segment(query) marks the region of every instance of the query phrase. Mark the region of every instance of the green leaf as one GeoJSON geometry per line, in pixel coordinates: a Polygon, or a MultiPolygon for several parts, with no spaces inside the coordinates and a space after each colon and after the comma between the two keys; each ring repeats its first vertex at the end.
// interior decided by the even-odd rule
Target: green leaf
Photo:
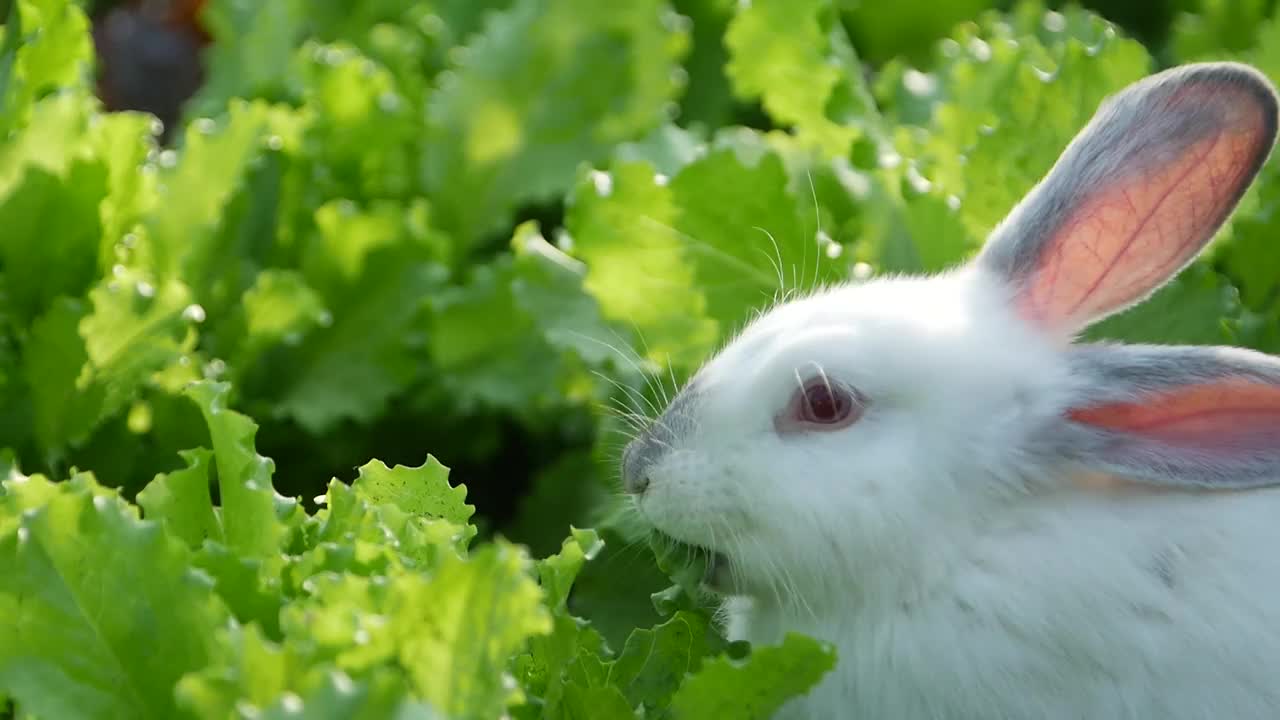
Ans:
{"type": "Polygon", "coordinates": [[[604,338],[612,337],[612,330],[603,322],[597,302],[583,290],[583,279],[586,273],[585,266],[548,242],[538,230],[536,224],[529,222],[517,226],[511,243],[514,253],[514,276],[510,282],[513,300],[520,309],[532,319],[547,342],[556,348],[572,352],[589,364],[598,365],[615,354],[604,338]]]}
{"type": "MultiPolygon", "coordinates": [[[[12,326],[0,309],[0,394],[5,397],[6,413],[0,415],[0,456],[7,453],[19,454],[23,448],[32,447],[35,443],[33,432],[35,422],[30,389],[22,367],[23,361],[18,344],[11,339],[12,326]]],[[[0,292],[4,282],[0,279],[0,292]]],[[[0,470],[6,463],[0,462],[0,470]]]]}
{"type": "Polygon", "coordinates": [[[254,287],[245,293],[243,301],[247,318],[249,341],[269,342],[282,339],[321,324],[326,313],[317,294],[308,287],[299,273],[283,270],[267,270],[257,276],[254,287]]]}
{"type": "Polygon", "coordinates": [[[651,553],[644,551],[646,540],[644,534],[637,538],[622,534],[614,527],[602,527],[600,532],[605,544],[595,559],[583,567],[575,580],[569,600],[569,610],[575,615],[583,618],[613,647],[623,647],[634,628],[655,626],[679,607],[659,615],[650,596],[671,585],[671,579],[657,567],[651,553]]]}
{"type": "Polygon", "coordinates": [[[193,564],[214,580],[216,590],[237,620],[243,624],[254,623],[273,639],[280,636],[280,614],[284,601],[280,578],[276,574],[279,570],[279,563],[272,560],[238,555],[219,542],[206,541],[193,556],[193,564]]]}
{"type": "Polygon", "coordinates": [[[1074,135],[1092,117],[1101,99],[1149,73],[1152,61],[1140,43],[1121,37],[1115,28],[1098,17],[1078,8],[1050,16],[1034,3],[1022,3],[1011,17],[990,12],[979,24],[965,23],[939,47],[931,81],[941,86],[923,142],[918,134],[898,133],[898,154],[884,159],[903,181],[929,186],[942,197],[953,195],[959,200],[961,215],[971,236],[981,239],[1041,179],[1074,135]]]}
{"type": "Polygon", "coordinates": [[[688,679],[673,696],[671,706],[674,718],[697,718],[730,717],[746,720],[767,720],[788,700],[803,694],[816,685],[837,664],[833,647],[800,635],[788,634],[778,646],[756,646],[746,660],[737,662],[722,657],[705,662],[700,672],[688,679]]]}
{"type": "Polygon", "coordinates": [[[397,571],[376,581],[353,575],[319,574],[308,583],[308,598],[286,608],[283,621],[287,648],[298,642],[350,673],[359,674],[392,661],[403,670],[414,694],[449,717],[495,717],[510,703],[519,699],[505,676],[508,659],[532,637],[550,632],[552,621],[530,572],[528,558],[516,547],[499,541],[484,546],[466,558],[444,553],[430,575],[397,571]]]}
{"type": "Polygon", "coordinates": [[[17,22],[6,28],[6,45],[12,53],[8,73],[0,100],[0,137],[7,135],[10,130],[27,124],[31,107],[40,98],[59,89],[89,90],[90,71],[94,54],[87,17],[80,5],[63,0],[14,0],[17,22]],[[10,41],[10,32],[21,38],[10,41]]]}
{"type": "Polygon", "coordinates": [[[429,105],[429,146],[426,158],[426,179],[443,228],[467,244],[500,227],[518,204],[546,200],[570,187],[579,163],[602,160],[615,143],[637,137],[660,124],[679,87],[675,65],[687,49],[687,35],[660,0],[643,0],[606,6],[589,0],[517,0],[510,9],[491,15],[482,32],[453,53],[458,63],[450,69],[429,105]]]}
{"type": "Polygon", "coordinates": [[[300,273],[289,270],[265,270],[257,275],[251,288],[245,291],[241,302],[245,318],[244,336],[241,342],[238,365],[246,366],[252,363],[258,355],[278,343],[297,344],[309,332],[331,321],[332,315],[325,308],[322,298],[308,285],[300,273]]]}
{"type": "Polygon", "coordinates": [[[1182,12],[1175,17],[1171,33],[1171,45],[1174,56],[1181,62],[1188,62],[1221,59],[1230,54],[1246,50],[1253,44],[1256,28],[1267,19],[1270,3],[1265,0],[1198,0],[1195,12],[1182,12]]]}
{"type": "Polygon", "coordinates": [[[1269,78],[1276,78],[1280,73],[1280,16],[1273,16],[1268,20],[1261,23],[1256,29],[1256,47],[1246,56],[1246,60],[1269,78]]]}
{"type": "Polygon", "coordinates": [[[567,720],[632,720],[637,716],[623,694],[614,686],[592,687],[584,687],[577,684],[566,687],[563,717],[567,720]]]}
{"type": "Polygon", "coordinates": [[[404,204],[383,200],[375,200],[363,206],[349,199],[328,201],[314,210],[314,220],[317,231],[305,248],[301,261],[306,279],[323,297],[335,302],[355,287],[376,268],[377,259],[398,251],[403,254],[403,261],[427,262],[441,260],[445,250],[443,241],[432,234],[428,207],[420,201],[404,204]]]}
{"type": "Polygon", "coordinates": [[[419,245],[404,243],[372,251],[363,261],[363,268],[352,283],[339,285],[324,295],[326,307],[333,313],[327,324],[308,334],[301,344],[289,350],[267,374],[273,386],[260,390],[268,397],[277,398],[277,411],[296,420],[312,434],[322,433],[346,418],[368,423],[382,413],[389,399],[414,380],[423,361],[419,323],[424,301],[441,282],[441,267],[429,261],[429,251],[419,245]]]}
{"type": "Polygon", "coordinates": [[[100,203],[101,231],[98,265],[103,269],[117,262],[128,260],[138,239],[135,233],[146,214],[153,211],[156,198],[156,174],[148,160],[156,151],[155,135],[161,128],[154,117],[143,113],[117,112],[96,116],[89,129],[95,152],[106,166],[108,195],[100,203]]]}
{"type": "Polygon", "coordinates": [[[89,103],[82,98],[67,96],[42,102],[34,110],[35,127],[20,134],[11,145],[0,150],[0,221],[8,230],[0,241],[0,261],[6,269],[9,306],[26,318],[42,313],[58,295],[77,296],[83,294],[97,277],[101,228],[99,206],[107,192],[107,171],[102,161],[87,152],[85,137],[89,120],[89,103]]]}
{"type": "Polygon", "coordinates": [[[604,544],[596,532],[589,529],[571,528],[569,537],[564,540],[560,552],[537,563],[538,572],[544,591],[547,595],[547,603],[553,612],[564,612],[572,585],[584,564],[598,553],[604,544]]]}
{"type": "Polygon", "coordinates": [[[8,8],[8,12],[4,26],[0,28],[0,33],[3,37],[3,42],[0,46],[0,111],[9,112],[13,110],[12,103],[9,98],[10,90],[14,83],[15,66],[23,39],[22,10],[19,3],[11,2],[8,8]]]}
{"type": "Polygon", "coordinates": [[[186,463],[185,468],[157,476],[137,496],[138,504],[144,509],[147,519],[163,523],[167,532],[185,542],[194,550],[199,549],[206,539],[223,541],[223,530],[214,509],[210,491],[210,462],[214,454],[206,448],[183,451],[182,456],[186,463]]]}
{"type": "Polygon", "coordinates": [[[855,0],[837,0],[854,44],[866,61],[875,66],[901,58],[916,61],[926,58],[932,46],[958,24],[975,17],[988,7],[1009,5],[991,0],[952,0],[946,3],[886,2],[859,2],[855,0]]]}
{"type": "Polygon", "coordinates": [[[1238,291],[1204,263],[1196,263],[1187,268],[1173,281],[1144,302],[1120,314],[1113,316],[1090,328],[1086,336],[1092,339],[1111,339],[1137,343],[1222,344],[1230,339],[1230,324],[1238,320],[1241,313],[1238,291]]]}
{"type": "Polygon", "coordinates": [[[858,260],[869,263],[873,272],[884,274],[901,273],[927,273],[943,271],[963,261],[980,246],[982,238],[971,233],[966,226],[956,196],[945,196],[939,189],[916,177],[917,185],[908,179],[897,191],[881,182],[874,182],[865,206],[868,210],[859,220],[858,226],[863,234],[855,255],[858,260]]]}
{"type": "Polygon", "coordinates": [[[218,478],[221,503],[221,519],[226,542],[231,549],[250,557],[267,557],[278,553],[288,528],[286,522],[299,510],[296,502],[275,493],[271,480],[275,463],[255,452],[254,441],[258,427],[251,419],[228,408],[225,403],[230,389],[227,384],[203,381],[192,385],[184,393],[199,406],[208,426],[218,478]]]}
{"type": "Polygon", "coordinates": [[[88,359],[83,340],[78,331],[79,324],[85,313],[84,303],[66,298],[59,298],[44,315],[33,321],[24,352],[24,373],[32,395],[36,437],[50,458],[60,458],[68,447],[79,443],[91,432],[99,420],[104,400],[104,390],[83,373],[88,359]]]}
{"type": "Polygon", "coordinates": [[[616,163],[611,172],[584,172],[569,199],[566,223],[573,239],[572,252],[587,264],[586,289],[597,299],[606,318],[632,323],[646,340],[646,354],[658,363],[673,357],[681,364],[696,364],[714,345],[719,334],[715,322],[707,316],[704,291],[694,284],[693,270],[685,260],[684,242],[674,227],[679,211],[666,178],[658,176],[648,163],[616,163]]]}
{"type": "Polygon", "coordinates": [[[734,119],[735,101],[729,80],[724,73],[729,59],[723,40],[735,3],[731,0],[676,0],[672,3],[677,11],[691,21],[690,35],[691,47],[685,62],[688,81],[681,99],[680,118],[682,124],[710,127],[732,124],[734,119]]]}
{"type": "Polygon", "coordinates": [[[407,641],[398,633],[417,632],[417,628],[387,616],[403,602],[398,588],[390,585],[381,576],[376,583],[369,578],[348,573],[326,572],[314,576],[307,585],[307,598],[287,606],[281,614],[286,650],[296,648],[305,653],[310,664],[329,664],[355,675],[365,674],[396,660],[402,642],[407,641]]]}
{"type": "Polygon", "coordinates": [[[155,211],[147,215],[145,243],[138,248],[139,260],[154,268],[158,279],[182,277],[200,292],[204,280],[218,269],[219,236],[216,231],[222,220],[225,207],[244,182],[252,161],[263,153],[272,112],[266,104],[237,101],[230,105],[226,119],[221,124],[207,119],[190,126],[184,139],[181,156],[172,160],[159,176],[160,190],[155,211]]]}
{"type": "Polygon", "coordinates": [[[639,163],[617,162],[611,172],[594,171],[585,175],[572,196],[567,224],[573,239],[572,251],[587,263],[586,288],[596,297],[605,316],[633,324],[645,343],[650,359],[688,369],[697,365],[718,342],[742,328],[755,313],[778,300],[786,292],[799,292],[845,278],[844,247],[831,238],[822,222],[835,216],[817,203],[813,175],[794,147],[785,149],[798,157],[785,157],[767,138],[746,130],[720,134],[710,151],[683,166],[673,178],[653,177],[651,167],[639,163]],[[799,179],[788,174],[788,162],[801,170],[799,179]]]}
{"type": "MultiPolygon", "coordinates": [[[[615,148],[612,156],[615,162],[628,164],[645,163],[652,165],[657,172],[654,179],[661,184],[707,152],[705,134],[688,130],[673,124],[664,124],[638,140],[620,144],[615,148]]],[[[592,180],[599,180],[603,188],[605,177],[593,176],[592,180]]]]}
{"type": "Polygon", "coordinates": [[[174,691],[177,704],[189,713],[201,718],[225,718],[245,714],[256,714],[256,710],[275,702],[297,685],[304,666],[304,659],[291,648],[282,648],[272,643],[254,626],[230,625],[216,633],[220,652],[218,662],[183,676],[174,691]]]}
{"type": "Polygon", "coordinates": [[[203,309],[190,303],[190,294],[186,286],[176,281],[164,282],[157,286],[146,280],[138,273],[123,268],[88,291],[93,310],[80,321],[79,330],[94,373],[107,390],[103,416],[114,413],[137,397],[140,389],[155,378],[155,374],[180,362],[194,339],[190,334],[191,328],[205,317],[203,309]]]}
{"type": "Polygon", "coordinates": [[[831,0],[759,0],[740,5],[723,38],[730,57],[726,70],[739,97],[760,100],[775,122],[796,127],[801,137],[809,137],[831,156],[844,156],[865,125],[875,123],[876,114],[870,95],[862,80],[861,69],[831,0]]]}
{"type": "MultiPolygon", "coordinates": [[[[425,130],[420,105],[412,105],[388,70],[344,42],[328,45],[309,44],[300,49],[298,61],[307,89],[308,105],[315,119],[308,138],[311,158],[320,162],[323,174],[317,173],[316,180],[327,180],[344,196],[379,198],[420,194],[419,158],[425,130]]],[[[420,77],[409,82],[421,83],[420,77]]]]}
{"type": "Polygon", "coordinates": [[[553,628],[536,583],[528,576],[529,560],[515,547],[500,541],[482,547],[466,561],[446,558],[429,582],[411,577],[396,586],[406,604],[392,623],[415,630],[402,641],[399,656],[418,694],[448,716],[491,717],[516,698],[503,689],[503,676],[509,659],[531,636],[549,633],[553,628]]]}
{"type": "Polygon", "coordinates": [[[1274,241],[1277,232],[1275,207],[1273,203],[1247,217],[1234,219],[1229,240],[1225,243],[1220,240],[1214,255],[1240,292],[1242,299],[1250,308],[1266,308],[1280,287],[1280,276],[1273,269],[1280,260],[1280,249],[1274,241]]]}
{"type": "Polygon", "coordinates": [[[565,675],[568,664],[581,653],[600,653],[603,639],[583,621],[570,616],[567,601],[575,580],[585,563],[599,553],[604,544],[594,531],[574,528],[563,542],[560,553],[537,562],[537,569],[546,605],[552,614],[553,627],[551,633],[530,638],[527,652],[515,658],[512,664],[514,673],[525,692],[538,700],[543,709],[542,717],[554,717],[562,710],[561,705],[565,700],[565,675]]]}
{"type": "Polygon", "coordinates": [[[466,405],[478,404],[503,408],[518,409],[537,404],[538,398],[556,386],[562,371],[556,356],[537,326],[537,320],[518,305],[515,295],[519,270],[509,256],[503,256],[492,263],[475,266],[468,274],[466,284],[450,288],[430,300],[431,355],[434,364],[452,381],[459,399],[466,405]]]}
{"type": "Polygon", "coordinates": [[[39,169],[58,177],[66,177],[72,161],[89,161],[87,144],[82,141],[94,107],[92,99],[76,93],[62,93],[45,98],[32,107],[33,123],[4,138],[5,142],[0,145],[0,191],[7,195],[29,169],[39,169]]]}
{"type": "Polygon", "coordinates": [[[705,551],[700,548],[677,541],[669,537],[655,532],[649,535],[649,545],[654,553],[658,568],[672,578],[688,597],[697,598],[700,594],[699,586],[707,574],[709,559],[705,551]]]}
{"type": "Polygon", "coordinates": [[[84,477],[56,486],[37,476],[4,482],[5,493],[24,492],[20,485],[44,485],[42,501],[24,512],[19,526],[8,528],[0,539],[0,571],[6,579],[0,590],[0,691],[14,698],[27,713],[42,717],[68,718],[177,717],[172,688],[183,674],[204,667],[215,654],[214,630],[226,621],[226,612],[208,585],[191,572],[187,547],[164,533],[158,523],[139,521],[134,510],[84,477]]]}
{"type": "MultiPolygon", "coordinates": [[[[689,673],[696,672],[712,646],[707,640],[711,631],[707,617],[688,612],[678,612],[666,622],[650,630],[638,629],[631,634],[618,657],[610,667],[608,682],[623,691],[629,703],[634,706],[642,704],[651,711],[665,708],[689,673]]],[[[709,715],[705,717],[725,717],[722,715],[709,715]]]]}
{"type": "MultiPolygon", "coordinates": [[[[289,573],[293,586],[305,586],[308,578],[324,572],[356,573],[362,575],[386,574],[399,569],[426,571],[437,566],[443,556],[465,557],[467,546],[476,533],[475,526],[459,524],[443,518],[408,513],[393,504],[375,505],[366,500],[364,493],[336,481],[331,482],[323,503],[326,507],[316,514],[307,532],[311,545],[297,560],[289,573]]],[[[466,514],[467,505],[454,514],[466,514]]]]}
{"type": "Polygon", "coordinates": [[[215,40],[208,49],[206,79],[197,95],[191,102],[187,113],[193,117],[214,116],[222,113],[232,98],[268,97],[280,94],[285,88],[295,49],[306,19],[305,4],[297,0],[261,3],[232,0],[214,0],[202,14],[202,22],[215,40]]]}
{"type": "Polygon", "coordinates": [[[671,182],[672,197],[681,211],[675,225],[685,245],[684,254],[695,270],[697,285],[706,294],[708,314],[718,321],[722,338],[740,330],[757,310],[774,302],[784,289],[799,292],[844,278],[844,264],[838,261],[842,250],[817,224],[813,198],[806,192],[803,202],[790,192],[790,181],[781,157],[757,138],[745,134],[723,136],[714,151],[683,169],[671,182]]]}
{"type": "Polygon", "coordinates": [[[538,231],[535,222],[519,225],[512,240],[513,256],[501,256],[494,262],[473,268],[465,285],[441,293],[431,301],[432,356],[466,406],[471,399],[486,405],[525,411],[568,400],[580,400],[590,385],[582,381],[582,363],[598,367],[616,355],[617,334],[604,322],[597,301],[583,290],[584,264],[549,244],[538,231]]]}
{"type": "Polygon", "coordinates": [[[374,460],[360,467],[358,476],[352,486],[358,495],[373,505],[390,504],[411,515],[438,518],[463,526],[468,524],[476,508],[465,503],[467,491],[465,485],[450,486],[448,481],[449,469],[429,454],[427,460],[419,467],[396,466],[390,469],[380,461],[374,460]]]}
{"type": "Polygon", "coordinates": [[[344,674],[336,672],[326,675],[324,683],[304,697],[293,694],[285,695],[264,710],[260,717],[264,720],[295,720],[300,716],[310,720],[382,720],[389,717],[398,720],[445,720],[426,704],[410,700],[401,685],[402,681],[392,671],[377,674],[373,678],[356,683],[344,674]]]}

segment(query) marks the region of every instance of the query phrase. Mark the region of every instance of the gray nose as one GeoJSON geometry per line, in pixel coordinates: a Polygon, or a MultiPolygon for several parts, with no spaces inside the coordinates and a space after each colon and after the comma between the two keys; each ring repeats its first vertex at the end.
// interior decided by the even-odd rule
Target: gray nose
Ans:
{"type": "Polygon", "coordinates": [[[680,443],[679,439],[693,428],[692,407],[699,396],[692,383],[677,395],[666,410],[628,444],[622,455],[622,474],[624,490],[629,494],[641,495],[651,486],[655,466],[680,443]]]}
{"type": "Polygon", "coordinates": [[[624,491],[628,494],[635,495],[643,494],[649,486],[651,481],[649,471],[653,463],[653,452],[650,447],[651,443],[647,442],[643,439],[638,439],[628,445],[623,452],[622,463],[622,475],[624,491]]]}
{"type": "Polygon", "coordinates": [[[635,495],[639,495],[644,493],[650,485],[650,479],[648,475],[638,475],[636,476],[629,476],[624,479],[624,489],[628,494],[635,495]]]}

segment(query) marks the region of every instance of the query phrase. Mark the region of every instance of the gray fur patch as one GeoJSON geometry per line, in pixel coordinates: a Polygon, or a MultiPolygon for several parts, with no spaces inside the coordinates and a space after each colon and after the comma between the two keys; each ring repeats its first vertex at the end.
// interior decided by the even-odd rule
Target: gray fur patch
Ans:
{"type": "Polygon", "coordinates": [[[668,452],[675,448],[681,439],[687,436],[695,426],[694,414],[700,394],[695,383],[690,383],[676,395],[664,412],[627,445],[622,454],[622,475],[626,488],[636,487],[651,467],[655,464],[668,452]]]}
{"type": "Polygon", "coordinates": [[[1280,388],[1280,358],[1244,348],[1218,346],[1130,345],[1107,343],[1077,344],[1070,349],[1069,360],[1073,376],[1078,379],[1078,403],[1089,404],[1133,400],[1149,394],[1189,386],[1237,379],[1280,388]]]}
{"type": "Polygon", "coordinates": [[[1151,571],[1163,586],[1172,590],[1177,586],[1177,576],[1175,552],[1173,548],[1166,548],[1155,554],[1152,563],[1151,571]]]}

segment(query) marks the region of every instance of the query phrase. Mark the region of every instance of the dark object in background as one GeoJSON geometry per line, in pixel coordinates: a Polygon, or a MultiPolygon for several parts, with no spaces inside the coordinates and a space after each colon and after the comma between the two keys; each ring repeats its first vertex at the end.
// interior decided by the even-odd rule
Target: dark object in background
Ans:
{"type": "Polygon", "coordinates": [[[126,0],[94,15],[93,36],[98,56],[98,92],[108,110],[134,110],[152,113],[164,123],[163,141],[167,141],[181,114],[183,105],[203,82],[202,50],[211,40],[198,21],[206,0],[126,0]]]}

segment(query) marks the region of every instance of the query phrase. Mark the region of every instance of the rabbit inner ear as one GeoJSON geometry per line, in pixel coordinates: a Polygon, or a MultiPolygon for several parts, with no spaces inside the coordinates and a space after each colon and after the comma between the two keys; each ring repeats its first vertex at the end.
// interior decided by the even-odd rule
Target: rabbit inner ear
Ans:
{"type": "Polygon", "coordinates": [[[1260,385],[1244,380],[1226,380],[1218,383],[1180,388],[1138,401],[1111,403],[1069,410],[1067,414],[1071,421],[1112,433],[1144,439],[1187,450],[1194,449],[1208,454],[1273,450],[1280,457],[1280,387],[1260,385]]]}
{"type": "Polygon", "coordinates": [[[1050,332],[1070,335],[1097,320],[1143,299],[1185,266],[1216,233],[1256,174],[1275,140],[1277,108],[1271,85],[1258,73],[1241,65],[1218,63],[1186,66],[1153,76],[1108,99],[1059,159],[1050,172],[994,232],[978,262],[1013,281],[1018,310],[1032,322],[1050,332]]]}
{"type": "Polygon", "coordinates": [[[1280,359],[1238,349],[1199,347],[1149,346],[1083,346],[1071,353],[1079,373],[1091,386],[1081,392],[1087,397],[1066,410],[1057,436],[1066,446],[1071,460],[1086,470],[1163,488],[1235,490],[1280,484],[1280,359]]]}

